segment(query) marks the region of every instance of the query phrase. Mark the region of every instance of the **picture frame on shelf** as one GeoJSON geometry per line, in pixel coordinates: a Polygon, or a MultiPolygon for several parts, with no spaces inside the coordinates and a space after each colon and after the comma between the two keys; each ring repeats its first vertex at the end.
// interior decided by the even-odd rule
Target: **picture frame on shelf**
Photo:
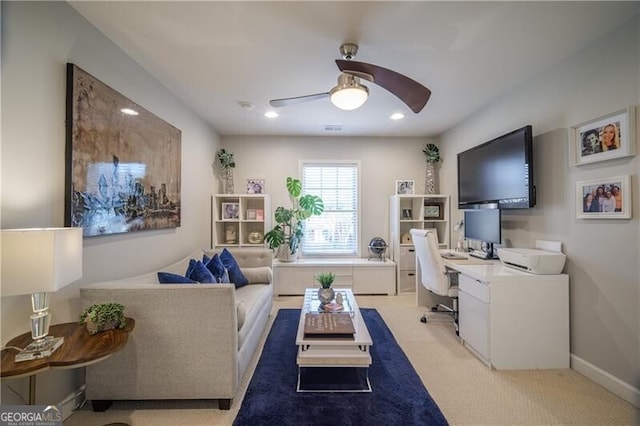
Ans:
{"type": "Polygon", "coordinates": [[[430,202],[424,204],[424,209],[423,214],[424,220],[444,220],[444,203],[438,203],[430,202]]]}
{"type": "Polygon", "coordinates": [[[257,215],[256,214],[256,210],[254,209],[247,209],[246,214],[246,219],[249,220],[256,220],[257,215]]]}
{"type": "Polygon", "coordinates": [[[395,195],[414,195],[415,191],[415,180],[395,180],[395,195]]]}
{"type": "Polygon", "coordinates": [[[247,179],[246,188],[247,194],[264,194],[265,192],[265,180],[263,179],[247,179]]]}
{"type": "Polygon", "coordinates": [[[613,177],[596,179],[576,182],[576,217],[579,219],[631,219],[632,216],[631,209],[632,202],[630,185],[631,179],[630,175],[622,175],[613,177]]]}
{"type": "Polygon", "coordinates": [[[229,224],[225,224],[225,238],[224,240],[225,244],[234,244],[238,243],[238,228],[237,223],[227,223],[229,224]]]}
{"type": "Polygon", "coordinates": [[[255,220],[260,221],[264,221],[264,210],[260,209],[256,209],[256,216],[255,220]]]}
{"type": "Polygon", "coordinates": [[[569,159],[571,167],[635,155],[635,122],[636,108],[632,106],[587,121],[570,127],[569,132],[569,159]]]}
{"type": "Polygon", "coordinates": [[[405,220],[411,220],[412,218],[412,209],[408,208],[404,208],[403,210],[402,208],[402,219],[405,220]]]}
{"type": "Polygon", "coordinates": [[[222,202],[221,205],[222,220],[239,220],[239,203],[233,202],[222,202]]]}

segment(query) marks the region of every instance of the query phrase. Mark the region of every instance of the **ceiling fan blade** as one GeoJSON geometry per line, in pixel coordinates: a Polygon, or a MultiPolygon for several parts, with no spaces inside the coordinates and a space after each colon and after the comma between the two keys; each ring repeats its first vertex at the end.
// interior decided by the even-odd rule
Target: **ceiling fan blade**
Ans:
{"type": "Polygon", "coordinates": [[[415,113],[419,113],[423,108],[429,99],[431,94],[430,90],[421,84],[412,79],[394,71],[376,65],[350,60],[343,60],[337,59],[336,63],[340,71],[358,76],[365,74],[373,75],[373,82],[387,90],[396,96],[401,100],[415,113]]]}
{"type": "Polygon", "coordinates": [[[315,94],[289,98],[275,99],[270,101],[270,105],[273,107],[281,107],[300,103],[322,99],[329,97],[329,92],[324,92],[326,93],[321,93],[315,94]]]}

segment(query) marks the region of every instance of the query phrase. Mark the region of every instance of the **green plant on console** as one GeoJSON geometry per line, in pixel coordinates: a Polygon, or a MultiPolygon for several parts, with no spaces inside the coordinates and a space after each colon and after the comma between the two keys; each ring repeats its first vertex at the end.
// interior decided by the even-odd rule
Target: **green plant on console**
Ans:
{"type": "Polygon", "coordinates": [[[324,289],[330,288],[333,283],[336,275],[331,272],[325,272],[327,273],[322,273],[317,276],[316,279],[318,281],[322,288],[326,288],[324,289]]]}
{"type": "Polygon", "coordinates": [[[291,254],[295,254],[304,235],[303,228],[304,221],[315,215],[320,215],[324,210],[324,204],[321,197],[309,194],[302,195],[302,184],[300,180],[287,176],[286,185],[292,205],[290,208],[280,206],[276,208],[274,215],[276,226],[271,230],[265,234],[265,240],[271,249],[275,249],[285,244],[288,244],[291,254]]]}
{"type": "Polygon", "coordinates": [[[88,330],[90,334],[95,334],[104,330],[118,327],[123,329],[126,325],[126,320],[124,314],[124,306],[118,303],[103,303],[101,304],[95,304],[84,310],[80,315],[80,324],[86,324],[88,330]]]}

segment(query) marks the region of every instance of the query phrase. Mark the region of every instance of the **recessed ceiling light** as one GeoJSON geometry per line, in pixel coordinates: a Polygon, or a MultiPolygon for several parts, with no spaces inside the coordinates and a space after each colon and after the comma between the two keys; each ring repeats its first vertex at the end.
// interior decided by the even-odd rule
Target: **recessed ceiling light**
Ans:
{"type": "Polygon", "coordinates": [[[400,120],[404,118],[405,117],[404,114],[400,113],[395,113],[390,116],[390,119],[395,120],[400,120]]]}
{"type": "Polygon", "coordinates": [[[242,109],[248,110],[252,110],[254,107],[254,105],[249,102],[245,101],[239,101],[238,104],[242,109]]]}
{"type": "Polygon", "coordinates": [[[278,116],[278,114],[274,111],[268,111],[263,115],[268,118],[277,118],[278,116]]]}
{"type": "Polygon", "coordinates": [[[138,112],[132,109],[128,108],[122,108],[121,111],[123,114],[135,116],[139,114],[138,112]]]}

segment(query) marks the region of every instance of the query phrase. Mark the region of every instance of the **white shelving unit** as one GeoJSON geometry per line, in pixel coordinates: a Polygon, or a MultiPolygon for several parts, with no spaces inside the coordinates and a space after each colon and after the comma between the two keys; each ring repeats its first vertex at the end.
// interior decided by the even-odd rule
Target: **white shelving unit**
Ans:
{"type": "Polygon", "coordinates": [[[449,224],[450,210],[450,195],[438,194],[429,195],[395,195],[390,197],[390,241],[391,258],[397,265],[397,292],[415,292],[415,253],[413,244],[410,237],[409,230],[413,228],[424,229],[432,228],[436,230],[440,249],[450,248],[450,228],[449,224]]]}
{"type": "Polygon", "coordinates": [[[219,247],[264,247],[263,235],[271,229],[271,211],[270,196],[266,194],[214,194],[211,199],[212,219],[212,248],[219,247]],[[258,241],[253,239],[257,235],[261,237],[258,241]]]}

